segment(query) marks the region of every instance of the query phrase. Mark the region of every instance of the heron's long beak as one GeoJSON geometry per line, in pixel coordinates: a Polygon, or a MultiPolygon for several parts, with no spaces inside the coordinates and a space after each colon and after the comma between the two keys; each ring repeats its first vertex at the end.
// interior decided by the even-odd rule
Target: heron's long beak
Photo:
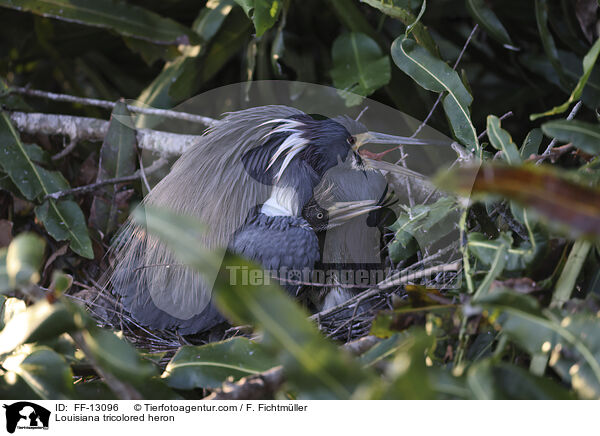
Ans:
{"type": "Polygon", "coordinates": [[[343,224],[349,220],[379,209],[382,207],[376,200],[362,200],[360,201],[338,202],[327,208],[329,217],[328,222],[328,227],[335,227],[343,224]]]}
{"type": "Polygon", "coordinates": [[[408,145],[443,145],[450,146],[452,142],[426,139],[422,139],[399,136],[376,132],[369,131],[354,135],[355,141],[353,148],[356,152],[365,144],[385,144],[408,145]]]}

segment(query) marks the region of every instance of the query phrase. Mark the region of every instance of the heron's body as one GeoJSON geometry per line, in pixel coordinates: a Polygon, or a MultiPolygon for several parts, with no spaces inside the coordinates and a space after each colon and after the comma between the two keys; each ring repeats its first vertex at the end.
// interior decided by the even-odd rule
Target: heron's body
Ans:
{"type": "MultiPolygon", "coordinates": [[[[301,215],[304,206],[312,199],[324,204],[367,200],[374,204],[381,200],[386,185],[383,176],[377,171],[366,169],[350,145],[349,131],[361,128],[360,124],[346,118],[340,120],[314,121],[298,110],[283,106],[266,106],[228,114],[202,137],[197,145],[184,153],[174,165],[170,173],[146,197],[143,204],[163,207],[179,213],[196,217],[210,229],[200,242],[208,248],[226,247],[262,264],[265,269],[296,268],[314,268],[316,264],[380,264],[379,241],[375,226],[366,226],[367,213],[323,233],[315,230],[301,215]]],[[[131,222],[127,222],[114,246],[114,267],[110,280],[113,292],[121,297],[124,308],[141,324],[157,329],[174,329],[183,334],[196,333],[210,328],[223,320],[211,301],[212,286],[198,273],[180,264],[166,245],[131,222]]],[[[341,286],[330,300],[335,303],[349,293],[341,286]]]]}

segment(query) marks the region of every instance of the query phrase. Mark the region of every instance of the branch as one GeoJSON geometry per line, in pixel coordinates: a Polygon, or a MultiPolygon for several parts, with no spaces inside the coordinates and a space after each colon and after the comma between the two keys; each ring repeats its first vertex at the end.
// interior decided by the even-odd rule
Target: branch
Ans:
{"type": "Polygon", "coordinates": [[[452,263],[431,267],[420,271],[410,272],[407,271],[410,267],[393,275],[379,283],[374,287],[366,290],[358,294],[341,304],[332,308],[322,311],[310,316],[311,320],[318,320],[321,318],[335,313],[363,300],[376,295],[387,289],[401,285],[420,278],[427,277],[434,273],[454,271],[460,270],[462,262],[458,261],[452,263]]]}
{"type": "MultiPolygon", "coordinates": [[[[60,101],[105,108],[111,110],[115,107],[116,103],[111,101],[87,98],[79,97],[63,94],[58,94],[39,90],[31,89],[24,87],[13,87],[8,90],[8,94],[13,93],[43,98],[55,101],[60,101]]],[[[160,116],[164,118],[169,118],[183,120],[202,124],[210,126],[218,121],[209,117],[170,110],[127,105],[127,109],[131,112],[144,114],[160,116]]]]}
{"type": "MultiPolygon", "coordinates": [[[[108,130],[109,122],[94,118],[64,115],[36,113],[10,112],[9,115],[16,128],[21,132],[33,135],[37,134],[69,136],[70,144],[84,140],[97,142],[103,140],[108,130]]],[[[177,156],[181,154],[188,148],[196,144],[199,139],[199,135],[187,135],[147,129],[137,129],[136,134],[138,147],[145,150],[156,152],[162,156],[177,156]]],[[[63,153],[66,149],[58,155],[63,153]]]]}
{"type": "MultiPolygon", "coordinates": [[[[582,99],[575,104],[575,105],[567,117],[566,120],[572,120],[575,116],[581,107],[582,103],[582,99]]],[[[556,143],[557,141],[555,137],[549,144],[545,151],[544,150],[543,156],[549,156],[551,153],[552,149],[556,143]]],[[[543,160],[543,159],[536,162],[536,164],[540,164],[543,160]]]]}
{"type": "Polygon", "coordinates": [[[52,199],[56,200],[67,195],[80,194],[93,191],[103,186],[111,184],[116,184],[134,181],[141,177],[154,172],[163,167],[168,162],[164,159],[160,158],[153,162],[151,166],[145,169],[137,170],[133,175],[107,179],[87,185],[61,191],[54,192],[46,195],[43,199],[52,199]]]}
{"type": "Polygon", "coordinates": [[[245,377],[234,383],[230,383],[226,382],[221,388],[205,398],[205,400],[256,400],[273,398],[274,394],[283,384],[285,380],[283,374],[283,368],[278,366],[260,374],[245,377]]]}

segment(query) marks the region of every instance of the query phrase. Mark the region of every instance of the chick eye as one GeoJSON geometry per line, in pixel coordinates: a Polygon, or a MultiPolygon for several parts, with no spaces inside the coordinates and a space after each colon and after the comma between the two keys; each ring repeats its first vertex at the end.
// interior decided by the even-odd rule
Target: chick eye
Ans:
{"type": "Polygon", "coordinates": [[[320,212],[316,214],[317,219],[323,219],[324,216],[323,213],[320,212]]]}

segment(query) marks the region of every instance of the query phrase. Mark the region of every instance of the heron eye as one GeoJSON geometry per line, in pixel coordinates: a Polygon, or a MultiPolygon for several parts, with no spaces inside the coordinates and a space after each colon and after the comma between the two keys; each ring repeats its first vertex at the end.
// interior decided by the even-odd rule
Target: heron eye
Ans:
{"type": "Polygon", "coordinates": [[[319,212],[319,214],[318,212],[316,216],[317,218],[318,219],[322,219],[324,217],[323,213],[319,212]]]}
{"type": "Polygon", "coordinates": [[[352,146],[353,145],[355,144],[355,138],[353,136],[349,136],[347,139],[347,143],[352,146]]]}

